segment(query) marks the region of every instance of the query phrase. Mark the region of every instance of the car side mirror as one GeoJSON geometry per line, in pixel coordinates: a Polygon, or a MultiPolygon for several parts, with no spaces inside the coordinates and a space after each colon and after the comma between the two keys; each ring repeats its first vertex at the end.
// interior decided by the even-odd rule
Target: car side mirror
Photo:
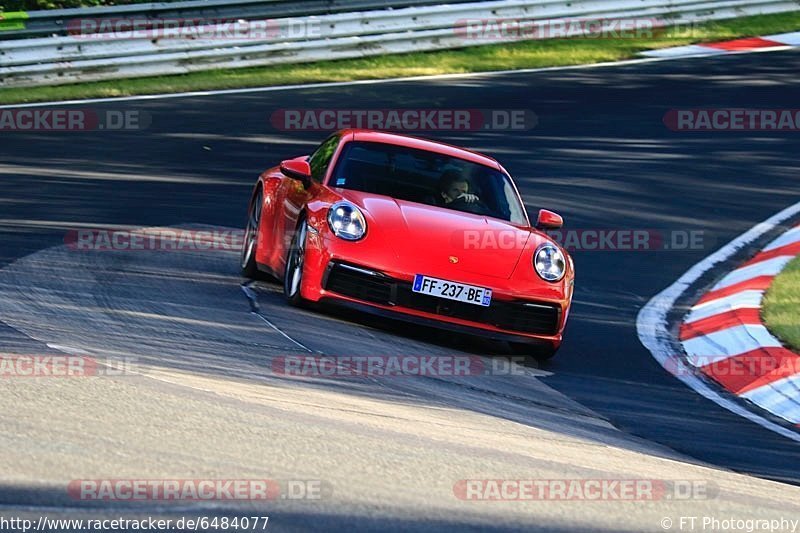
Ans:
{"type": "Polygon", "coordinates": [[[563,225],[563,218],[559,215],[551,211],[545,209],[541,209],[538,214],[537,222],[535,227],[540,230],[551,229],[560,229],[563,225]]]}
{"type": "Polygon", "coordinates": [[[280,167],[281,173],[290,178],[301,181],[304,187],[308,188],[311,183],[311,171],[309,163],[307,161],[297,160],[286,160],[281,162],[280,167]]]}

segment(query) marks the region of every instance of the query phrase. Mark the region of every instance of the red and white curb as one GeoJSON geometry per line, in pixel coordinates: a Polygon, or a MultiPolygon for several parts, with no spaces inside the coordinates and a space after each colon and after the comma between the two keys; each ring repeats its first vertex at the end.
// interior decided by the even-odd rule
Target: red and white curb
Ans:
{"type": "Polygon", "coordinates": [[[785,49],[800,46],[800,32],[793,32],[760,37],[745,38],[721,42],[682,46],[640,52],[641,56],[656,58],[669,58],[690,57],[709,56],[733,53],[743,53],[761,51],[785,49]]]}
{"type": "Polygon", "coordinates": [[[794,424],[800,423],[800,356],[783,346],[762,323],[760,313],[763,296],[775,277],[792,259],[800,254],[800,225],[773,241],[757,255],[724,277],[692,307],[681,326],[679,337],[689,363],[703,374],[714,380],[730,392],[755,404],[769,412],[794,424]]]}
{"type": "Polygon", "coordinates": [[[723,327],[702,336],[706,338],[689,345],[694,355],[677,357],[682,348],[671,327],[670,317],[677,302],[713,269],[728,261],[741,250],[800,215],[800,201],[750,229],[692,267],[668,287],[653,297],[639,312],[636,323],[639,339],[661,366],[697,393],[724,408],[769,430],[800,443],[800,433],[752,408],[743,398],[765,407],[771,412],[794,417],[798,412],[794,410],[800,400],[800,378],[790,365],[786,366],[785,376],[781,376],[780,364],[771,372],[751,373],[736,371],[746,377],[730,376],[741,380],[735,394],[723,393],[701,369],[689,362],[706,363],[716,356],[722,365],[742,360],[741,354],[756,349],[769,358],[770,352],[782,354],[792,363],[795,355],[780,351],[780,343],[769,341],[772,337],[761,324],[738,316],[757,313],[763,294],[774,276],[790,260],[779,258],[792,255],[785,246],[795,245],[800,238],[800,229],[795,228],[774,241],[758,255],[728,275],[698,302],[690,314],[695,330],[704,325],[711,328],[712,320],[724,325],[727,319],[734,320],[730,328],[723,327]],[[726,336],[738,343],[729,348],[712,344],[726,336]],[[712,345],[716,351],[699,350],[712,345]],[[728,334],[720,333],[733,328],[728,334]]]}

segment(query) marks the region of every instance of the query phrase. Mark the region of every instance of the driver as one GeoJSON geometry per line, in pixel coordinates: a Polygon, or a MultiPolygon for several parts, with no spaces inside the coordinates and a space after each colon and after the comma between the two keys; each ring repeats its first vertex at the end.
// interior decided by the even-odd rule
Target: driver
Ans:
{"type": "Polygon", "coordinates": [[[444,171],[439,181],[439,189],[441,198],[440,205],[446,205],[458,200],[471,204],[480,201],[478,196],[470,193],[470,183],[467,177],[461,174],[458,170],[452,169],[444,171]]]}

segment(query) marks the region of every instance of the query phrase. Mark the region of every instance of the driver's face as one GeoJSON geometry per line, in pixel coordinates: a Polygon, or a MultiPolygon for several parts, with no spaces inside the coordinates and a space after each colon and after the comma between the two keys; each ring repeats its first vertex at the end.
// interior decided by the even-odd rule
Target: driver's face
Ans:
{"type": "Polygon", "coordinates": [[[462,182],[456,182],[452,183],[448,189],[444,193],[445,198],[449,201],[453,201],[463,194],[467,194],[469,191],[469,187],[468,182],[464,181],[462,182]]]}

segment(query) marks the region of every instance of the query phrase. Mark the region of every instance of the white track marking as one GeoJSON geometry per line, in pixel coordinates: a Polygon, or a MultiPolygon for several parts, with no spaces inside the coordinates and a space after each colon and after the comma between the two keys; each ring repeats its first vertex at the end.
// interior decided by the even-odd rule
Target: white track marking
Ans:
{"type": "Polygon", "coordinates": [[[797,424],[800,420],[800,404],[796,401],[797,394],[800,389],[800,377],[796,374],[744,393],[740,396],[744,397],[763,408],[785,419],[790,422],[797,424]]]}
{"type": "Polygon", "coordinates": [[[791,33],[786,33],[764,36],[763,39],[767,40],[781,43],[787,45],[796,46],[800,46],[800,32],[789,32],[791,33]]]}
{"type": "MultiPolygon", "coordinates": [[[[685,59],[684,57],[641,57],[633,59],[582,65],[575,65],[465,73],[446,74],[427,76],[415,76],[370,80],[361,80],[341,82],[330,82],[306,84],[200,91],[177,93],[168,93],[119,97],[111,97],[76,100],[0,105],[0,109],[12,109],[58,105],[77,105],[91,103],[118,102],[207,96],[245,94],[267,92],[339,87],[402,82],[430,81],[499,76],[500,75],[523,74],[577,70],[634,65],[638,64],[685,59]]],[[[747,53],[755,53],[776,51],[773,49],[747,51],[747,53]]],[[[702,55],[695,58],[702,59],[702,55]]]]}
{"type": "Polygon", "coordinates": [[[770,243],[763,251],[768,251],[776,249],[800,241],[800,226],[799,226],[787,232],[782,235],[770,243]]]}
{"type": "Polygon", "coordinates": [[[732,327],[726,329],[692,338],[682,342],[688,359],[694,366],[707,364],[764,347],[781,347],[781,343],[771,335],[765,327],[761,325],[746,324],[732,327]]]}
{"type": "Polygon", "coordinates": [[[668,329],[667,315],[684,292],[708,271],[718,264],[728,259],[743,247],[753,242],[783,222],[800,213],[800,201],[752,228],[698,263],[681,276],[678,280],[655,296],[642,308],[637,317],[637,332],[641,342],[652,354],[657,361],[693,390],[724,408],[765,428],[800,443],[800,435],[780,425],[770,421],[748,410],[738,403],[722,396],[711,388],[698,377],[692,374],[693,370],[689,368],[675,356],[672,342],[677,342],[668,329]]]}
{"type": "Polygon", "coordinates": [[[81,348],[66,346],[61,345],[52,343],[46,343],[47,347],[52,349],[66,353],[72,355],[83,355],[87,356],[92,354],[89,352],[81,348]]]}
{"type": "Polygon", "coordinates": [[[760,308],[763,295],[763,291],[757,290],[747,290],[735,294],[708,301],[693,307],[684,321],[685,324],[690,324],[699,320],[734,310],[748,308],[760,308]]]}
{"type": "Polygon", "coordinates": [[[727,54],[727,51],[698,45],[689,45],[646,51],[640,54],[646,57],[663,58],[685,58],[707,56],[727,54]]]}
{"type": "Polygon", "coordinates": [[[748,265],[734,270],[728,274],[714,286],[712,290],[718,290],[739,283],[762,276],[775,276],[782,271],[792,258],[791,256],[778,256],[778,257],[748,265]]]}

